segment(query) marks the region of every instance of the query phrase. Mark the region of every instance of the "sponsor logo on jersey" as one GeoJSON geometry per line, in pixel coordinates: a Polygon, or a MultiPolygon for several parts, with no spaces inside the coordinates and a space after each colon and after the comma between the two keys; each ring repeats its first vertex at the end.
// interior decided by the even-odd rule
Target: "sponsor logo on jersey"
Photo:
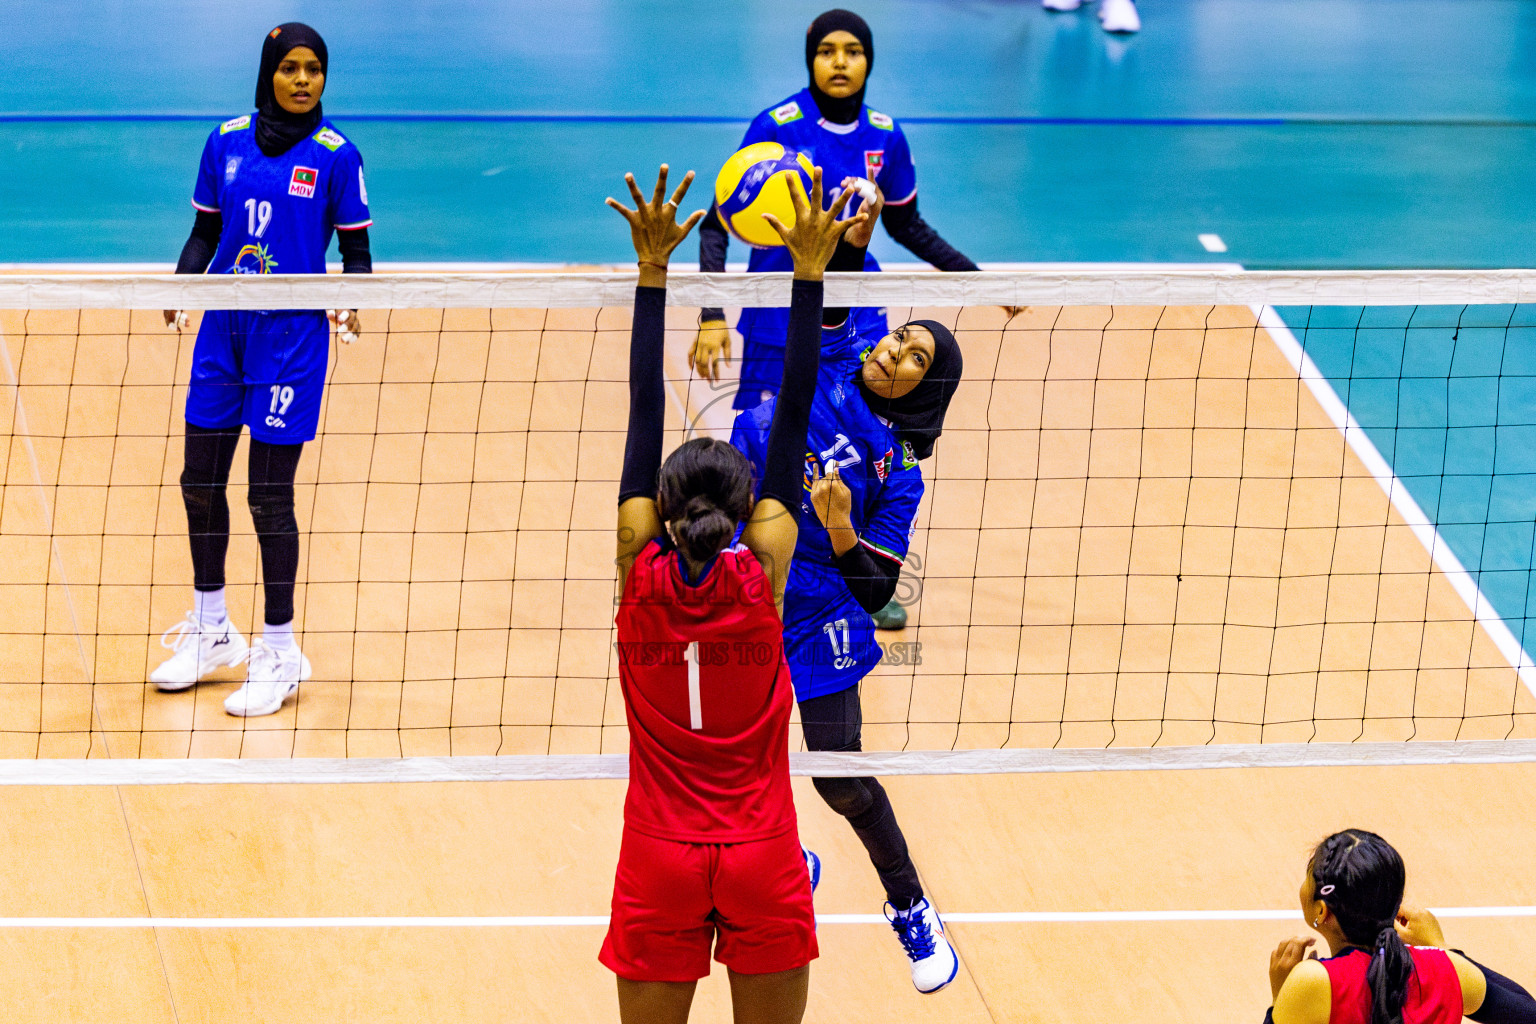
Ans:
{"type": "Polygon", "coordinates": [[[231,183],[235,178],[242,159],[237,156],[231,156],[226,163],[224,173],[224,178],[226,183],[231,183]]]}
{"type": "Polygon", "coordinates": [[[278,264],[265,245],[253,243],[244,246],[237,254],[231,272],[238,274],[269,274],[278,264]]]}
{"type": "Polygon", "coordinates": [[[865,150],[864,157],[866,172],[866,178],[873,182],[877,179],[884,166],[884,150],[865,150]]]}
{"type": "Polygon", "coordinates": [[[814,452],[806,451],[804,459],[803,489],[808,492],[812,491],[813,477],[819,468],[820,464],[814,452]]]}
{"type": "Polygon", "coordinates": [[[306,198],[314,198],[318,173],[318,169],[301,166],[294,166],[288,189],[288,195],[306,198]]]}
{"type": "Polygon", "coordinates": [[[891,471],[894,460],[894,449],[888,449],[886,453],[878,460],[874,464],[874,468],[877,476],[880,481],[884,482],[891,471]]]}
{"type": "Polygon", "coordinates": [[[770,116],[777,124],[781,126],[802,118],[803,114],[796,101],[792,100],[770,111],[770,116]]]}
{"type": "Polygon", "coordinates": [[[330,128],[323,128],[313,136],[314,140],[334,152],[347,143],[345,138],[330,128]]]}
{"type": "Polygon", "coordinates": [[[226,121],[219,127],[219,134],[222,135],[247,128],[252,120],[249,114],[226,121]]]}
{"type": "MultiPolygon", "coordinates": [[[[903,440],[902,445],[903,454],[902,457],[902,469],[914,469],[918,464],[918,460],[910,442],[903,440]]],[[[915,529],[915,520],[913,529],[915,529]]]]}
{"type": "Polygon", "coordinates": [[[871,126],[883,130],[890,131],[894,131],[894,120],[889,116],[867,108],[868,120],[871,126]]]}

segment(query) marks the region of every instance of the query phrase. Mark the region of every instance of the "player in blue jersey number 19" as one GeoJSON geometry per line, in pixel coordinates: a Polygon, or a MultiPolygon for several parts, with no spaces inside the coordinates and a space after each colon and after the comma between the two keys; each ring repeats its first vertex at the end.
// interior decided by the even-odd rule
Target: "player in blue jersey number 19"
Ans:
{"type": "MultiPolygon", "coordinates": [[[[294,591],[300,554],[293,485],[304,443],[315,437],[329,353],[328,315],[320,310],[210,310],[203,315],[195,344],[187,403],[184,469],[180,480],[187,514],[194,578],[193,608],[160,641],[173,654],[150,674],[161,691],[186,690],[219,667],[247,664],[247,681],[225,700],[226,711],[237,716],[272,715],[312,672],[293,635],[294,591]],[[223,589],[230,524],[226,487],[242,428],[250,430],[248,500],[261,551],[265,627],[261,636],[248,644],[227,616],[223,589]]],[[[209,134],[193,195],[196,223],[178,261],[177,272],[226,274],[323,273],[331,234],[337,232],[345,272],[370,272],[369,216],[361,155],[321,113],[329,53],[318,32],[297,22],[272,29],[263,45],[254,112],[226,121],[209,134]]],[[[355,309],[331,313],[343,342],[356,339],[360,326],[355,309]]],[[[182,310],[166,310],[166,325],[179,330],[191,322],[182,310]]]]}

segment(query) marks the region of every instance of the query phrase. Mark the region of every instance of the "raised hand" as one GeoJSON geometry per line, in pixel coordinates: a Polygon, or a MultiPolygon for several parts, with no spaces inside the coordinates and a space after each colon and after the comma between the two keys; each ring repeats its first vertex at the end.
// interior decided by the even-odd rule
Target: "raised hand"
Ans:
{"type": "Polygon", "coordinates": [[[875,223],[880,219],[885,203],[883,192],[876,183],[864,178],[850,176],[844,178],[841,184],[844,188],[853,187],[864,200],[861,212],[867,215],[866,222],[849,230],[845,239],[852,245],[866,249],[872,240],[875,223]]]}
{"type": "Polygon", "coordinates": [[[812,188],[808,197],[798,175],[789,176],[789,194],[795,210],[795,224],[787,229],[771,212],[763,214],[764,219],[781,236],[794,261],[794,277],[799,280],[821,281],[827,264],[836,250],[837,244],[844,232],[869,222],[865,211],[847,220],[840,220],[839,216],[854,193],[853,188],[844,188],[830,209],[823,209],[822,170],[815,166],[812,173],[812,188]]]}
{"type": "Polygon", "coordinates": [[[1394,921],[1395,929],[1404,943],[1411,945],[1445,948],[1446,942],[1441,926],[1434,914],[1426,909],[1404,903],[1401,907],[1394,921]]]}
{"type": "Polygon", "coordinates": [[[676,213],[694,178],[694,171],[689,171],[670,199],[665,199],[669,167],[664,163],[660,168],[652,199],[648,204],[641,193],[632,174],[625,174],[625,181],[637,206],[633,211],[609,196],[605,203],[621,214],[629,223],[640,272],[640,285],[645,286],[664,286],[667,267],[672,253],[690,231],[705,216],[705,211],[696,211],[680,226],[676,221],[676,213]]]}

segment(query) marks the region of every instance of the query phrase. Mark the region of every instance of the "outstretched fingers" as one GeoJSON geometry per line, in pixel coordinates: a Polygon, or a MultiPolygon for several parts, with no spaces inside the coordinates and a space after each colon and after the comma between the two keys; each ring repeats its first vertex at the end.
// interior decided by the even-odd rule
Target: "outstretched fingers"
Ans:
{"type": "Polygon", "coordinates": [[[652,206],[659,209],[665,202],[666,186],[670,166],[664,163],[660,165],[657,181],[652,198],[652,206]]]}
{"type": "MultiPolygon", "coordinates": [[[[684,178],[672,195],[670,202],[675,207],[680,207],[695,177],[695,172],[691,170],[685,174],[684,178]]],[[[663,180],[665,180],[665,165],[663,171],[663,180]]]]}
{"type": "Polygon", "coordinates": [[[625,176],[625,180],[631,195],[637,207],[641,207],[645,205],[645,200],[638,186],[633,173],[626,172],[625,176]]]}
{"type": "Polygon", "coordinates": [[[829,212],[834,219],[839,217],[857,190],[850,185],[844,187],[836,198],[829,212]]]}
{"type": "Polygon", "coordinates": [[[637,219],[639,215],[637,211],[628,208],[612,197],[605,198],[605,204],[621,214],[632,225],[636,224],[637,219]]]}

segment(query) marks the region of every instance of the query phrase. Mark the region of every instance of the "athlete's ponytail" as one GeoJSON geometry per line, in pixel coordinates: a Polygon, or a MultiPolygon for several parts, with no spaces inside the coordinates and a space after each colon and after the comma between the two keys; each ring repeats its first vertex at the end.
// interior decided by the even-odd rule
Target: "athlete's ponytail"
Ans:
{"type": "Polygon", "coordinates": [[[1413,964],[1407,948],[1393,925],[1389,924],[1378,932],[1366,978],[1372,994],[1372,1024],[1402,1024],[1408,984],[1413,972],[1413,964]]]}
{"type": "Polygon", "coordinates": [[[741,520],[750,515],[752,508],[752,479],[750,465],[742,454],[728,443],[710,438],[697,438],[682,445],[666,459],[659,472],[657,498],[658,511],[679,548],[691,561],[702,563],[714,558],[729,542],[741,520]]]}
{"type": "Polygon", "coordinates": [[[1405,868],[1399,853],[1379,835],[1354,828],[1327,837],[1315,849],[1311,863],[1314,897],[1328,905],[1349,944],[1372,953],[1366,977],[1372,995],[1371,1024],[1403,1024],[1403,1009],[1414,967],[1408,950],[1393,926],[1405,889],[1405,868]]]}

